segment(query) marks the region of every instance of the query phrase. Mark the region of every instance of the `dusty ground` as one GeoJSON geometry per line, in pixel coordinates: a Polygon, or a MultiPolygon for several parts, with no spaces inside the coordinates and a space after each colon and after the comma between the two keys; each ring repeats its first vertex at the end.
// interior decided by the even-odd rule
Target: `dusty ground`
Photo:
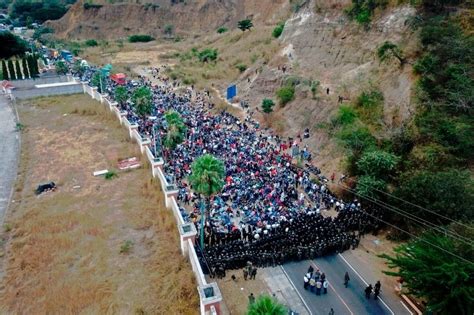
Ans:
{"type": "Polygon", "coordinates": [[[6,273],[1,288],[0,313],[33,314],[196,314],[199,307],[195,281],[190,267],[179,251],[178,237],[173,216],[164,206],[159,185],[151,180],[148,169],[143,168],[128,172],[119,172],[118,177],[111,180],[92,176],[93,170],[114,169],[119,159],[137,155],[136,146],[129,141],[125,132],[105,110],[87,96],[70,96],[40,99],[24,103],[19,106],[21,120],[26,127],[23,133],[20,169],[13,205],[6,222],[6,228],[3,237],[6,241],[4,263],[6,273]],[[54,180],[59,186],[57,191],[35,196],[33,192],[37,183],[54,180]]]}
{"type": "Polygon", "coordinates": [[[229,314],[244,314],[247,309],[249,300],[248,297],[252,292],[256,298],[262,294],[270,294],[270,291],[264,279],[264,272],[260,269],[259,269],[255,280],[250,280],[244,281],[242,268],[238,270],[227,271],[226,278],[221,279],[217,279],[217,282],[225,301],[229,314]],[[232,274],[236,276],[236,280],[235,281],[231,279],[232,274]]]}

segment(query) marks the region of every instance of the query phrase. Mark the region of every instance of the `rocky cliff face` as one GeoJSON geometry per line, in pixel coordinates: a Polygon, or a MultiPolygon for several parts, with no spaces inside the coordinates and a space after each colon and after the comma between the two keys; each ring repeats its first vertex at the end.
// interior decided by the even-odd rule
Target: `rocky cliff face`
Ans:
{"type": "Polygon", "coordinates": [[[248,17],[253,17],[256,23],[264,23],[273,19],[275,14],[287,0],[199,0],[173,4],[169,1],[162,0],[147,4],[119,3],[114,4],[106,3],[96,6],[84,6],[84,2],[79,1],[60,19],[56,21],[49,21],[47,25],[55,29],[56,36],[60,38],[77,39],[95,38],[100,39],[110,39],[123,37],[133,34],[148,34],[158,37],[163,35],[164,25],[173,25],[177,33],[184,33],[188,34],[205,32],[210,30],[214,30],[221,26],[235,26],[238,20],[248,17]]]}

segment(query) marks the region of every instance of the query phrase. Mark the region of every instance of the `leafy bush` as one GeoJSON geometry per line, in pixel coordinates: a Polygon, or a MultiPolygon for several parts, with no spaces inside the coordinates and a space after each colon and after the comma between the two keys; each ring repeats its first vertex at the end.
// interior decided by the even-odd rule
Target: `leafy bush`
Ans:
{"type": "Polygon", "coordinates": [[[228,30],[228,28],[222,26],[221,28],[220,26],[217,30],[217,33],[221,34],[227,32],[228,30]]]}
{"type": "MultiPolygon", "coordinates": [[[[416,171],[404,174],[401,178],[399,186],[394,194],[401,199],[407,200],[414,204],[427,208],[455,220],[464,219],[470,220],[474,219],[474,214],[472,206],[474,203],[474,182],[468,171],[461,171],[453,169],[439,172],[427,171],[416,171]]],[[[413,205],[403,203],[395,200],[402,207],[407,211],[435,223],[447,223],[413,205]]]]}
{"type": "Polygon", "coordinates": [[[386,191],[386,183],[382,180],[370,175],[363,175],[358,178],[357,183],[356,189],[357,193],[364,197],[373,198],[377,198],[382,194],[378,191],[386,191]]]}
{"type": "Polygon", "coordinates": [[[337,116],[335,118],[333,123],[336,125],[343,125],[343,126],[352,124],[357,118],[357,114],[354,109],[350,106],[346,105],[341,105],[339,108],[337,116]]]}
{"type": "Polygon", "coordinates": [[[247,68],[248,67],[244,64],[237,64],[236,67],[242,74],[247,68]]]}
{"type": "Polygon", "coordinates": [[[127,240],[121,245],[120,249],[120,253],[123,254],[129,253],[133,246],[133,242],[131,240],[127,240]]]}
{"type": "Polygon", "coordinates": [[[265,98],[265,99],[262,100],[262,104],[261,106],[264,113],[271,113],[275,104],[273,101],[273,100],[265,98]]]}
{"type": "Polygon", "coordinates": [[[249,30],[253,27],[253,23],[251,19],[243,19],[245,20],[238,21],[238,27],[241,31],[246,32],[244,31],[249,30]]]}
{"type": "Polygon", "coordinates": [[[111,170],[112,171],[107,171],[109,172],[105,173],[105,176],[104,176],[106,180],[110,180],[116,177],[118,177],[118,175],[115,171],[111,170]]]}
{"type": "Polygon", "coordinates": [[[359,126],[357,127],[346,127],[342,129],[342,130],[338,132],[337,136],[345,147],[350,150],[357,154],[362,152],[370,148],[375,147],[376,143],[376,139],[365,126],[359,126]]]}
{"type": "Polygon", "coordinates": [[[202,62],[206,62],[213,61],[217,60],[218,54],[218,53],[217,49],[207,48],[198,53],[198,59],[202,62]]]}
{"type": "Polygon", "coordinates": [[[281,87],[276,93],[277,97],[278,98],[281,105],[284,106],[293,100],[295,95],[295,88],[292,86],[281,87]]]}
{"type": "Polygon", "coordinates": [[[365,91],[361,93],[358,97],[356,101],[356,105],[360,107],[371,108],[380,105],[382,101],[383,102],[384,98],[382,93],[380,91],[376,90],[372,90],[370,91],[365,91]]]}
{"type": "Polygon", "coordinates": [[[151,36],[150,35],[136,34],[137,35],[132,35],[128,37],[129,42],[133,43],[138,42],[149,42],[154,40],[155,39],[151,36]]]}
{"type": "Polygon", "coordinates": [[[352,5],[346,11],[349,17],[356,20],[360,24],[366,25],[370,23],[373,13],[376,8],[384,8],[388,5],[388,0],[352,0],[352,5]]]}
{"type": "Polygon", "coordinates": [[[98,46],[98,42],[94,39],[88,39],[90,40],[86,40],[85,43],[86,46],[93,47],[98,46]]]}
{"type": "Polygon", "coordinates": [[[275,38],[279,38],[281,35],[284,29],[285,22],[284,24],[284,22],[280,22],[273,30],[272,35],[275,38]]]}
{"type": "Polygon", "coordinates": [[[375,150],[371,151],[365,152],[357,162],[357,167],[361,174],[373,176],[377,178],[387,178],[393,172],[397,165],[399,161],[398,157],[388,152],[380,150],[375,150]]]}

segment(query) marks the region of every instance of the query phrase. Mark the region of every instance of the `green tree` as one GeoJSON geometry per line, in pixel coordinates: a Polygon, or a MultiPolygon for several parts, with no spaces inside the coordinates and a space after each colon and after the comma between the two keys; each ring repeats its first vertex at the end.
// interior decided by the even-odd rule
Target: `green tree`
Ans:
{"type": "Polygon", "coordinates": [[[359,155],[365,150],[376,146],[376,138],[371,134],[367,127],[358,126],[354,127],[350,126],[342,129],[337,135],[338,137],[342,142],[342,143],[347,149],[351,150],[353,154],[359,155]]]}
{"type": "Polygon", "coordinates": [[[177,111],[170,111],[165,114],[165,119],[167,123],[168,127],[167,129],[167,133],[164,140],[164,144],[168,149],[173,150],[177,147],[176,146],[182,143],[184,139],[186,132],[186,126],[182,118],[177,111]]]}
{"type": "Polygon", "coordinates": [[[8,73],[7,66],[5,60],[2,59],[2,69],[3,79],[6,80],[10,80],[10,77],[8,73]]]}
{"type": "Polygon", "coordinates": [[[385,41],[377,50],[377,55],[380,61],[384,62],[392,58],[396,58],[400,63],[401,67],[402,66],[406,63],[406,60],[401,49],[396,45],[393,43],[389,41],[385,41]]]}
{"type": "MultiPolygon", "coordinates": [[[[405,287],[409,293],[419,298],[426,299],[428,303],[428,309],[435,314],[456,314],[469,315],[474,313],[474,262],[474,251],[472,246],[458,241],[446,236],[439,235],[432,232],[427,232],[418,239],[414,239],[407,243],[395,248],[395,255],[391,256],[385,254],[381,256],[387,260],[389,268],[395,271],[384,271],[389,275],[403,278],[405,287]],[[450,254],[451,253],[472,262],[467,262],[450,254]]],[[[462,235],[472,240],[474,236],[474,225],[465,230],[462,235]]]]}
{"type": "Polygon", "coordinates": [[[13,62],[10,58],[7,62],[9,74],[10,74],[10,80],[16,80],[17,78],[17,76],[16,76],[13,62]]]}
{"type": "Polygon", "coordinates": [[[84,74],[85,68],[82,64],[81,60],[76,60],[73,65],[72,69],[74,73],[79,74],[77,75],[82,76],[84,74]]]}
{"type": "Polygon", "coordinates": [[[61,74],[67,74],[68,70],[68,69],[64,61],[60,60],[55,63],[55,65],[56,73],[61,74]]]}
{"type": "Polygon", "coordinates": [[[241,31],[246,32],[244,31],[249,30],[253,27],[253,23],[251,19],[243,19],[245,20],[238,21],[238,27],[241,31]]]}
{"type": "Polygon", "coordinates": [[[422,170],[404,174],[400,179],[399,187],[394,192],[395,196],[404,200],[410,201],[411,204],[407,204],[400,201],[394,200],[396,202],[407,211],[422,218],[437,224],[445,224],[447,222],[424,211],[412,204],[414,204],[424,207],[455,220],[463,219],[468,220],[474,219],[474,182],[468,171],[453,170],[448,170],[435,172],[422,170]]]}
{"type": "Polygon", "coordinates": [[[246,315],[284,315],[288,314],[288,310],[274,298],[267,295],[261,295],[256,299],[254,303],[249,304],[248,309],[246,315]]]}
{"type": "Polygon", "coordinates": [[[28,55],[27,59],[28,63],[28,67],[32,77],[37,77],[39,73],[37,58],[37,56],[35,55],[28,55]]]}
{"type": "Polygon", "coordinates": [[[271,113],[275,104],[273,101],[273,100],[265,98],[265,99],[262,100],[261,108],[262,106],[262,111],[267,114],[271,113]]]}
{"type": "Polygon", "coordinates": [[[8,59],[12,57],[20,57],[24,55],[26,51],[28,51],[28,43],[16,35],[8,31],[2,31],[0,34],[0,58],[8,59]]]}
{"type": "Polygon", "coordinates": [[[147,116],[147,115],[151,115],[153,107],[152,98],[152,94],[149,88],[144,86],[138,88],[133,92],[132,97],[132,102],[133,102],[136,113],[143,118],[147,116]]]}
{"type": "Polygon", "coordinates": [[[364,197],[379,199],[380,195],[381,195],[380,191],[385,192],[386,188],[386,182],[373,176],[369,175],[363,175],[358,178],[357,183],[356,190],[358,194],[364,197]]]}
{"type": "Polygon", "coordinates": [[[98,72],[95,72],[91,79],[91,84],[93,87],[97,87],[99,92],[101,93],[101,76],[100,71],[96,71],[98,72]]]}
{"type": "Polygon", "coordinates": [[[356,162],[359,172],[364,175],[371,175],[377,178],[388,178],[389,175],[393,173],[399,161],[399,158],[393,154],[382,150],[374,150],[372,151],[364,152],[360,159],[356,162]]]}
{"type": "Polygon", "coordinates": [[[206,208],[205,213],[201,212],[201,248],[204,248],[204,227],[206,218],[209,218],[210,212],[210,198],[214,195],[222,190],[224,183],[225,170],[224,163],[210,154],[206,154],[198,158],[192,163],[191,168],[192,172],[189,178],[190,185],[196,192],[203,195],[206,200],[206,208]]]}
{"type": "Polygon", "coordinates": [[[27,79],[31,78],[31,75],[28,68],[27,60],[26,58],[22,58],[22,67],[25,79],[27,79]]]}
{"type": "Polygon", "coordinates": [[[20,63],[20,62],[17,58],[15,61],[15,68],[17,79],[21,80],[22,79],[23,79],[20,63]]]}
{"type": "Polygon", "coordinates": [[[279,38],[281,35],[284,29],[285,22],[281,22],[273,29],[272,34],[272,36],[275,38],[279,38]]]}
{"type": "Polygon", "coordinates": [[[285,86],[287,87],[283,87],[278,90],[277,90],[276,94],[279,100],[280,104],[284,107],[285,105],[293,100],[295,95],[295,88],[292,86],[285,86]]]}
{"type": "Polygon", "coordinates": [[[124,105],[128,98],[128,94],[127,89],[123,86],[117,86],[114,91],[115,102],[116,100],[120,105],[124,105]]]}

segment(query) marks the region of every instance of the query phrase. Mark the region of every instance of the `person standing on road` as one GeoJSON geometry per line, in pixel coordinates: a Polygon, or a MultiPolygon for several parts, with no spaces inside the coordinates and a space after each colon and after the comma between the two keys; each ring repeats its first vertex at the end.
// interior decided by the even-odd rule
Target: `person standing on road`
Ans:
{"type": "Polygon", "coordinates": [[[310,281],[309,279],[310,290],[311,292],[315,292],[316,281],[314,276],[315,275],[311,276],[310,281]]]}
{"type": "Polygon", "coordinates": [[[333,309],[334,308],[331,308],[328,314],[329,315],[334,315],[335,313],[333,309]]]}
{"type": "Polygon", "coordinates": [[[316,282],[316,295],[321,295],[321,292],[322,284],[321,280],[318,279],[316,282]]]}
{"type": "Polygon", "coordinates": [[[381,286],[380,280],[379,282],[378,280],[374,287],[374,299],[377,299],[379,294],[380,294],[381,286]]]}
{"type": "Polygon", "coordinates": [[[304,279],[304,289],[307,290],[309,285],[309,280],[311,276],[310,277],[310,273],[306,273],[308,274],[305,274],[304,279]]]}
{"type": "Polygon", "coordinates": [[[327,294],[328,285],[329,285],[328,281],[325,279],[324,279],[322,284],[323,288],[323,294],[327,294]]]}
{"type": "Polygon", "coordinates": [[[372,286],[370,283],[368,287],[366,287],[365,291],[365,295],[367,299],[370,299],[370,296],[372,292],[372,286]]]}
{"type": "Polygon", "coordinates": [[[348,272],[346,272],[344,278],[344,284],[347,289],[348,285],[350,278],[348,272]]]}

